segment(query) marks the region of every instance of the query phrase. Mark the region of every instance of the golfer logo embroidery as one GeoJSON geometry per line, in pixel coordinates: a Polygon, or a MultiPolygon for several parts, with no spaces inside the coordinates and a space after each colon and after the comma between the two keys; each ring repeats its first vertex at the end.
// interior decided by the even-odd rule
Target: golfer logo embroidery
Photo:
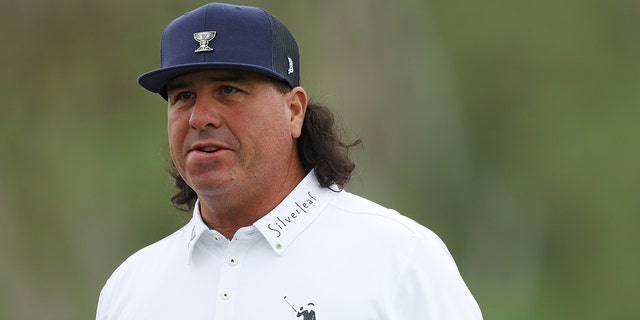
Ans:
{"type": "Polygon", "coordinates": [[[312,303],[308,303],[307,306],[302,306],[298,309],[297,309],[287,300],[287,296],[284,296],[284,298],[285,302],[289,305],[294,312],[296,312],[296,316],[299,318],[302,317],[302,320],[316,320],[316,317],[314,309],[313,311],[314,304],[312,303]]]}

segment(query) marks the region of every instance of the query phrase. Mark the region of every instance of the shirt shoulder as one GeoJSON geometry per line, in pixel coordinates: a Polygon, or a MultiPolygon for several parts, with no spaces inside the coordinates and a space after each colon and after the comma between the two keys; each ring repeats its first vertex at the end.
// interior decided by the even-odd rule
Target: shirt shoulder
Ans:
{"type": "Polygon", "coordinates": [[[108,280],[105,289],[109,287],[118,287],[120,283],[129,279],[135,279],[139,274],[147,272],[155,266],[162,264],[163,262],[175,260],[177,255],[186,255],[186,241],[184,240],[188,225],[187,224],[173,233],[158,241],[140,249],[131,255],[120,264],[114,271],[108,280]]]}
{"type": "Polygon", "coordinates": [[[436,234],[427,227],[393,209],[388,208],[375,202],[360,196],[344,191],[342,191],[339,200],[332,203],[335,208],[348,215],[352,215],[362,223],[366,225],[376,232],[384,232],[388,235],[400,236],[404,235],[413,238],[423,238],[430,239],[439,245],[443,243],[436,234]]]}
{"type": "Polygon", "coordinates": [[[107,319],[112,317],[116,313],[121,312],[127,301],[130,297],[136,296],[138,290],[142,290],[148,286],[145,285],[153,280],[151,275],[155,274],[157,270],[160,266],[165,266],[169,263],[175,263],[175,259],[185,261],[185,259],[176,259],[176,255],[185,256],[186,248],[186,243],[185,236],[188,225],[187,225],[162,239],[139,250],[131,255],[118,266],[107,280],[100,293],[97,310],[97,315],[96,319],[107,319]]]}
{"type": "MultiPolygon", "coordinates": [[[[186,251],[186,246],[187,242],[185,238],[186,236],[188,225],[186,225],[171,234],[149,245],[140,249],[125,260],[122,264],[134,264],[144,262],[151,262],[160,259],[165,259],[169,257],[169,253],[176,253],[176,251],[183,253],[186,251]]],[[[172,254],[170,258],[176,258],[172,254]]]]}
{"type": "Polygon", "coordinates": [[[438,235],[425,226],[396,211],[359,196],[344,191],[339,200],[333,202],[335,211],[331,216],[337,221],[347,221],[356,237],[366,239],[374,249],[375,256],[397,266],[393,271],[394,283],[390,298],[390,318],[405,319],[413,318],[417,315],[426,319],[482,319],[481,312],[460,274],[453,258],[445,244],[438,235]]]}

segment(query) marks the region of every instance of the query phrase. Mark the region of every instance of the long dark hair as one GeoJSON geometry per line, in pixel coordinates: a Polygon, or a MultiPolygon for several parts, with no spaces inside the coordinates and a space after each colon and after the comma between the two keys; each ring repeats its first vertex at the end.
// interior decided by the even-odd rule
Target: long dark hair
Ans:
{"type": "MultiPolygon", "coordinates": [[[[350,148],[359,145],[362,141],[358,139],[351,143],[344,143],[338,135],[335,125],[335,116],[330,109],[322,105],[314,103],[308,103],[301,134],[297,141],[298,154],[301,162],[307,173],[313,170],[321,186],[328,188],[334,184],[341,188],[348,183],[356,164],[350,160],[348,153],[350,148]]],[[[175,185],[178,190],[171,198],[173,205],[180,210],[187,212],[193,210],[198,195],[183,179],[178,172],[173,163],[170,163],[169,174],[175,179],[175,185]]]]}

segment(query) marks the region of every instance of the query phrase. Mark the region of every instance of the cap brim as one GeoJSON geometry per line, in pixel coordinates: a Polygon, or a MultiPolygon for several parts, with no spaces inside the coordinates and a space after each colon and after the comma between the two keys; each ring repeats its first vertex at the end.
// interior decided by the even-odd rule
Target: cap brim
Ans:
{"type": "Polygon", "coordinates": [[[188,73],[206,70],[225,69],[239,70],[255,72],[263,74],[281,81],[286,81],[285,78],[269,69],[254,65],[227,63],[216,63],[209,62],[205,63],[193,63],[182,65],[178,65],[151,71],[141,75],[138,79],[138,82],[141,86],[149,91],[156,93],[165,94],[166,86],[168,82],[175,78],[188,73]]]}

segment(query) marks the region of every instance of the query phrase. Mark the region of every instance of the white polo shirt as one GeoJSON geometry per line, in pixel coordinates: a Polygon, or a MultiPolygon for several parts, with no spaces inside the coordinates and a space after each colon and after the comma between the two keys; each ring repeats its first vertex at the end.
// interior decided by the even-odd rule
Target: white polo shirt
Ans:
{"type": "Polygon", "coordinates": [[[217,319],[316,320],[433,319],[482,319],[480,309],[463,281],[451,256],[443,243],[434,233],[410,219],[365,199],[344,191],[337,192],[321,187],[312,171],[282,203],[252,226],[241,228],[230,241],[203,223],[197,204],[190,222],[172,235],[139,251],[127,259],[112,275],[101,292],[96,319],[217,319]]]}

